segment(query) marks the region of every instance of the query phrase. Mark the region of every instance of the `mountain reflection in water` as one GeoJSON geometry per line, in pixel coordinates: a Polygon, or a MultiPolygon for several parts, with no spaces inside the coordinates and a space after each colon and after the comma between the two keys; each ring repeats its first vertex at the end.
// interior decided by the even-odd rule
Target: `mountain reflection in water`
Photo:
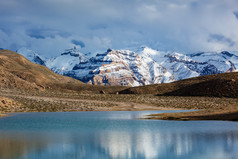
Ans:
{"type": "MultiPolygon", "coordinates": [[[[19,130],[10,129],[9,127],[4,128],[5,123],[1,125],[2,118],[0,121],[0,126],[2,126],[0,130],[0,159],[49,159],[53,158],[62,159],[73,158],[77,159],[84,158],[98,158],[107,159],[112,158],[116,159],[119,158],[123,159],[132,158],[144,159],[171,158],[171,159],[178,158],[226,158],[226,159],[238,157],[238,126],[236,122],[223,122],[211,121],[191,122],[140,120],[116,118],[117,114],[113,114],[113,119],[103,117],[105,114],[96,119],[95,114],[90,119],[90,114],[86,118],[77,118],[77,113],[73,114],[77,119],[75,121],[61,114],[58,118],[56,112],[53,119],[60,118],[58,122],[62,124],[54,129],[53,124],[51,129],[46,131],[29,125],[19,130]],[[68,126],[64,127],[61,121],[63,117],[71,127],[68,130],[68,126]],[[83,126],[80,120],[88,123],[83,126]]],[[[12,124],[11,119],[16,117],[12,116],[4,119],[6,123],[9,119],[10,126],[12,124]]],[[[42,127],[49,127],[43,124],[42,127]]],[[[38,117],[39,122],[42,119],[38,117]]],[[[23,114],[22,118],[26,117],[23,114]]],[[[79,113],[78,116],[83,115],[79,113]]],[[[33,116],[33,118],[38,118],[33,116]]]]}

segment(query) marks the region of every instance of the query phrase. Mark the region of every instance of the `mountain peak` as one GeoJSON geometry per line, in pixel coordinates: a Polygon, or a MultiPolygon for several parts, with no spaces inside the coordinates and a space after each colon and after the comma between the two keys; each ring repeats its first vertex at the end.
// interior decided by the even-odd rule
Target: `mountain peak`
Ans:
{"type": "Polygon", "coordinates": [[[79,50],[75,47],[73,48],[67,49],[62,53],[60,54],[63,55],[68,55],[78,57],[81,55],[82,55],[79,50]]]}
{"type": "Polygon", "coordinates": [[[110,48],[108,48],[106,52],[108,53],[114,50],[110,48]]]}
{"type": "Polygon", "coordinates": [[[36,52],[28,48],[24,47],[23,47],[19,49],[15,52],[19,53],[24,56],[31,56],[38,55],[36,52]]]}
{"type": "Polygon", "coordinates": [[[30,49],[23,47],[19,49],[16,51],[16,52],[22,55],[28,59],[29,60],[33,62],[41,65],[46,66],[45,62],[45,58],[41,56],[36,52],[30,49]]]}
{"type": "Polygon", "coordinates": [[[223,51],[220,53],[229,57],[232,57],[234,54],[229,53],[231,52],[225,51],[223,51]]]}

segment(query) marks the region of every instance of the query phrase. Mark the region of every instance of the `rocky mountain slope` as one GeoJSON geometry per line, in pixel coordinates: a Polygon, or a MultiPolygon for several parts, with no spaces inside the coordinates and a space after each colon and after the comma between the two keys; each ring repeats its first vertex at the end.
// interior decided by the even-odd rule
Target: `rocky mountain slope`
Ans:
{"type": "Polygon", "coordinates": [[[228,52],[224,51],[219,53],[215,52],[204,52],[193,54],[183,54],[176,52],[165,52],[159,51],[146,47],[142,47],[134,50],[115,50],[109,49],[104,53],[99,53],[92,57],[89,57],[81,53],[75,48],[67,50],[57,57],[49,59],[40,57],[39,55],[32,51],[22,49],[18,50],[19,53],[26,56],[31,61],[46,66],[56,73],[78,79],[85,83],[89,83],[95,85],[111,85],[134,86],[139,86],[162,83],[167,83],[188,78],[221,73],[238,71],[238,52],[228,52]]]}
{"type": "Polygon", "coordinates": [[[86,83],[89,83],[95,85],[116,85],[131,86],[135,86],[146,85],[156,83],[166,83],[174,81],[174,78],[171,73],[167,72],[167,70],[162,66],[150,59],[149,60],[142,57],[134,52],[127,50],[113,50],[109,49],[104,54],[98,54],[94,57],[93,57],[86,61],[81,62],[73,67],[72,71],[69,72],[68,75],[69,76],[76,78],[86,83]]]}

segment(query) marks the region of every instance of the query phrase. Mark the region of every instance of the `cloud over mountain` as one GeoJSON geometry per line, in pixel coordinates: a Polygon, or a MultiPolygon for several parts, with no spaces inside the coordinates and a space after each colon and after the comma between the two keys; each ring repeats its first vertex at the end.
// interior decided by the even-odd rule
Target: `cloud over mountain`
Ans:
{"type": "Polygon", "coordinates": [[[84,52],[105,50],[109,47],[118,49],[143,45],[147,45],[157,49],[188,52],[205,51],[238,50],[238,22],[237,18],[238,0],[208,0],[210,1],[202,0],[174,0],[170,1],[164,0],[153,0],[149,1],[137,0],[123,1],[101,0],[36,0],[32,1],[24,0],[13,0],[9,1],[0,1],[0,17],[1,21],[0,26],[0,47],[8,49],[15,50],[21,47],[28,47],[44,54],[49,54],[54,55],[67,48],[77,45],[81,46],[81,51],[84,52]]]}

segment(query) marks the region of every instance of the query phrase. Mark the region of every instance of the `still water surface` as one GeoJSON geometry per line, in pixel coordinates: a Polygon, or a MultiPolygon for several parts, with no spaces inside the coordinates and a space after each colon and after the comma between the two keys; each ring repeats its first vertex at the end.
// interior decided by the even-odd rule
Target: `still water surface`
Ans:
{"type": "Polygon", "coordinates": [[[0,119],[0,158],[3,159],[92,159],[157,159],[179,159],[238,159],[238,122],[214,121],[170,121],[148,120],[138,120],[137,117],[147,114],[162,112],[170,112],[168,111],[149,111],[135,112],[121,111],[119,112],[92,112],[36,113],[21,113],[12,115],[12,116],[0,119]]]}

